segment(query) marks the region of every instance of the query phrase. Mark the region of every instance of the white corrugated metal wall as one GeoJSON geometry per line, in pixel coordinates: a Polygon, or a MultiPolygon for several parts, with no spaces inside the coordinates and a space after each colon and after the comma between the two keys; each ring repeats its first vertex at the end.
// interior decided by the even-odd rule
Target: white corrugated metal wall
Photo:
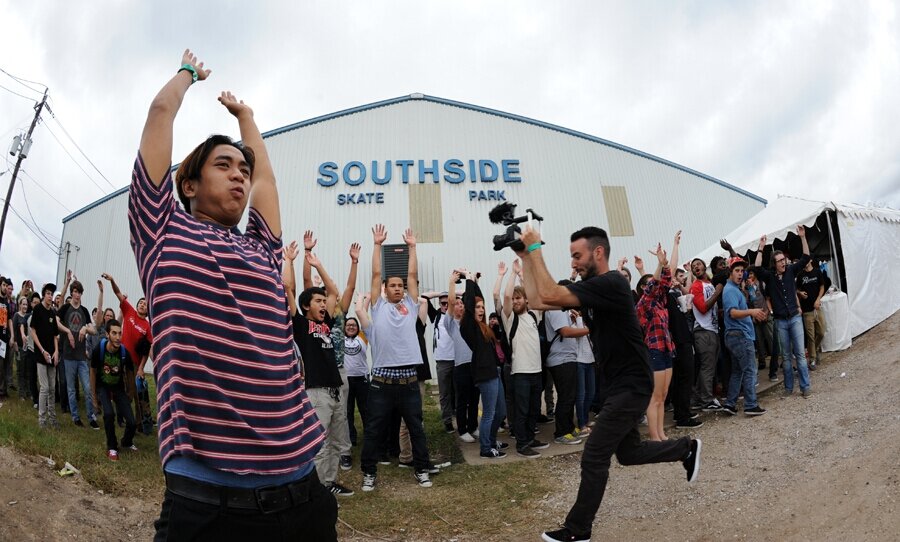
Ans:
{"type": "MultiPolygon", "coordinates": [[[[319,240],[317,253],[340,287],[344,286],[349,268],[348,246],[355,241],[363,244],[357,289],[368,289],[372,246],[370,228],[375,223],[385,223],[389,233],[388,243],[401,243],[401,231],[409,225],[408,186],[401,183],[396,160],[438,160],[442,169],[445,160],[519,160],[520,183],[440,182],[443,207],[443,243],[418,245],[421,289],[445,289],[450,269],[462,266],[485,273],[481,283],[487,295],[495,279],[498,259],[513,260],[512,252],[494,253],[490,237],[501,230],[488,222],[487,215],[495,201],[469,201],[468,190],[504,190],[506,199],[519,204],[520,213],[531,206],[545,217],[545,256],[552,274],[560,278],[569,276],[568,234],[585,225],[608,226],[601,185],[626,187],[635,236],[611,238],[612,261],[624,255],[647,255],[646,250],[660,240],[668,251],[675,230],[683,229],[682,257],[697,253],[759,211],[764,203],[732,188],[647,157],[567,133],[486,112],[425,99],[412,99],[333,118],[267,137],[266,142],[278,178],[285,240],[302,240],[304,230],[313,228],[319,240]],[[339,169],[352,160],[362,162],[369,171],[363,185],[354,188],[341,181],[328,188],[316,183],[320,163],[337,162],[339,169]],[[338,193],[383,192],[384,204],[337,205],[338,193]],[[371,181],[371,163],[378,160],[381,176],[387,160],[395,161],[392,181],[379,187],[371,181]]],[[[64,226],[63,241],[80,247],[75,271],[86,287],[87,306],[95,305],[96,279],[103,270],[112,273],[132,299],[139,297],[140,288],[128,240],[127,194],[122,194],[71,218],[64,226]]],[[[418,167],[410,167],[410,183],[418,183],[418,167]]],[[[61,283],[64,270],[61,262],[58,278],[61,283]]]]}

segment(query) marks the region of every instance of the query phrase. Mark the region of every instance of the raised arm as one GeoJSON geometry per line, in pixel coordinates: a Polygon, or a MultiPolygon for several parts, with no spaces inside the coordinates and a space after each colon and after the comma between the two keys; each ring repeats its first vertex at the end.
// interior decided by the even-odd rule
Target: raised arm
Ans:
{"type": "Polygon", "coordinates": [[[381,258],[382,254],[382,246],[387,237],[386,228],[381,224],[377,224],[372,228],[373,236],[372,270],[371,293],[370,301],[373,305],[380,298],[382,289],[382,262],[381,258]]]}
{"type": "MultiPolygon", "coordinates": [[[[530,302],[528,307],[547,310],[545,307],[580,307],[580,300],[565,286],[558,285],[549,272],[543,259],[541,247],[530,252],[526,249],[519,254],[524,264],[523,274],[525,282],[525,288],[529,299],[541,305],[536,307],[530,302]]],[[[526,226],[521,239],[525,247],[540,245],[541,241],[539,233],[530,226],[526,226]]]]}
{"type": "Polygon", "coordinates": [[[408,263],[407,290],[410,297],[415,300],[419,297],[416,248],[416,239],[412,230],[408,228],[403,235],[403,239],[408,247],[408,263]]]}
{"type": "Polygon", "coordinates": [[[503,298],[502,311],[506,318],[509,318],[513,309],[512,299],[514,290],[515,289],[516,279],[522,275],[521,261],[518,258],[514,260],[512,265],[513,269],[513,275],[510,277],[505,289],[503,298]]]}
{"type": "Polygon", "coordinates": [[[305,260],[315,269],[321,278],[326,291],[326,309],[329,314],[334,314],[337,303],[339,292],[335,283],[328,274],[320,260],[311,252],[305,252],[305,260]]]}
{"type": "Polygon", "coordinates": [[[60,291],[62,294],[64,299],[69,295],[68,290],[73,278],[73,273],[71,270],[67,270],[64,282],[63,287],[60,291]]]}
{"type": "Polygon", "coordinates": [[[174,121],[188,89],[193,83],[192,69],[196,74],[198,82],[204,80],[210,75],[210,70],[204,69],[203,65],[187,48],[183,54],[181,62],[182,67],[159,91],[151,103],[143,130],[140,145],[140,152],[151,181],[158,187],[162,182],[171,164],[174,121]]]}
{"type": "Polygon", "coordinates": [[[453,270],[450,276],[448,288],[448,312],[447,314],[452,316],[455,310],[455,304],[457,299],[456,292],[456,282],[461,278],[461,274],[458,270],[453,270]]]}
{"type": "Polygon", "coordinates": [[[361,245],[357,243],[352,243],[349,253],[351,261],[351,265],[346,287],[340,299],[340,306],[341,310],[344,314],[348,313],[354,294],[357,280],[358,264],[361,249],[361,245]]]}
{"type": "Polygon", "coordinates": [[[638,278],[642,277],[645,273],[645,269],[643,259],[635,254],[634,259],[634,263],[638,278]]]}
{"type": "Polygon", "coordinates": [[[252,109],[234,96],[231,92],[222,92],[219,98],[220,103],[237,119],[243,145],[251,149],[255,157],[255,162],[250,180],[251,186],[249,203],[262,217],[275,237],[280,237],[282,232],[280,218],[279,200],[274,172],[262,137],[254,119],[254,115],[252,109]]]}
{"type": "Polygon", "coordinates": [[[292,317],[297,314],[297,307],[296,300],[297,296],[296,289],[296,281],[294,267],[294,263],[299,251],[298,246],[296,241],[292,241],[284,250],[283,275],[283,283],[290,313],[292,317]]]}
{"type": "Polygon", "coordinates": [[[126,296],[122,293],[113,277],[107,273],[104,273],[100,276],[104,279],[110,282],[113,292],[116,296],[120,304],[126,299],[126,296]]]}
{"type": "Polygon", "coordinates": [[[809,256],[810,252],[808,243],[806,235],[805,227],[802,225],[797,225],[797,233],[801,240],[802,252],[805,255],[809,256]]]}
{"type": "Polygon", "coordinates": [[[507,268],[505,262],[501,261],[498,264],[498,275],[494,285],[492,294],[495,308],[495,311],[499,313],[502,311],[503,305],[500,294],[503,281],[507,272],[507,268]]]}
{"type": "Polygon", "coordinates": [[[673,246],[671,256],[669,263],[670,270],[673,276],[673,278],[678,268],[679,263],[679,250],[682,231],[678,230],[674,237],[673,246]]]}
{"type": "Polygon", "coordinates": [[[766,245],[767,240],[767,236],[763,235],[760,239],[757,252],[754,263],[754,266],[758,268],[762,266],[763,253],[766,245]]]}
{"type": "Polygon", "coordinates": [[[370,298],[370,295],[367,291],[363,296],[359,296],[356,302],[355,311],[355,316],[359,322],[360,329],[361,331],[369,328],[371,322],[368,314],[368,310],[370,298]]]}
{"type": "Polygon", "coordinates": [[[103,301],[104,289],[102,280],[97,280],[98,290],[97,312],[94,319],[94,323],[97,328],[100,328],[102,325],[104,310],[103,305],[103,301]]]}
{"type": "MultiPolygon", "coordinates": [[[[724,250],[728,251],[730,257],[734,257],[738,255],[737,254],[734,250],[732,246],[727,240],[728,239],[721,239],[720,241],[720,245],[724,250]]],[[[676,262],[677,264],[677,259],[676,262]]]]}
{"type": "MultiPolygon", "coordinates": [[[[302,262],[303,266],[302,270],[303,288],[304,290],[313,286],[311,271],[311,267],[307,259],[304,257],[302,262]]],[[[311,229],[304,232],[304,250],[306,254],[311,253],[317,242],[311,229]]]]}

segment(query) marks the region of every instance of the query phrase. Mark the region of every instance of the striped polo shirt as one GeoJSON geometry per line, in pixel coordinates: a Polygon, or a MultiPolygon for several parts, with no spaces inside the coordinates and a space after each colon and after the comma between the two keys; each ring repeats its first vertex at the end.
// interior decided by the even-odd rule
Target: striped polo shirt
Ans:
{"type": "Polygon", "coordinates": [[[170,170],[159,187],[153,186],[139,153],[134,165],[128,208],[131,242],[149,307],[155,355],[154,373],[157,385],[159,448],[163,465],[176,455],[195,460],[215,469],[240,474],[283,475],[308,466],[323,443],[324,433],[304,389],[292,344],[292,328],[281,277],[282,241],[274,236],[260,214],[251,207],[246,232],[196,220],[176,204],[170,170]]]}

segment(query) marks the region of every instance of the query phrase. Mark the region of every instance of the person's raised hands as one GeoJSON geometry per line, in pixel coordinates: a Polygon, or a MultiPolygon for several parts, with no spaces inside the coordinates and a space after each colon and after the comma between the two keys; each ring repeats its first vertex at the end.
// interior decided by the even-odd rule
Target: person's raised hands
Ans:
{"type": "Polygon", "coordinates": [[[412,230],[408,228],[404,232],[402,236],[403,240],[407,245],[408,247],[412,248],[416,246],[416,238],[412,230]]]}
{"type": "Polygon", "coordinates": [[[186,49],[183,54],[181,62],[182,66],[186,64],[192,66],[196,72],[198,77],[198,81],[202,81],[208,78],[212,71],[204,68],[204,63],[199,61],[199,59],[188,49],[186,49]]]}
{"type": "Polygon", "coordinates": [[[373,236],[373,240],[375,245],[382,245],[387,238],[387,234],[385,226],[382,224],[377,224],[372,228],[373,236]]]}
{"type": "Polygon", "coordinates": [[[304,241],[304,251],[311,251],[315,247],[317,243],[317,239],[314,238],[314,233],[310,230],[306,230],[303,237],[304,241]]]}
{"type": "Polygon", "coordinates": [[[284,256],[287,260],[291,261],[295,260],[299,252],[298,244],[296,241],[292,241],[288,246],[284,248],[284,256]]]}
{"type": "Polygon", "coordinates": [[[359,258],[361,249],[361,244],[353,242],[350,247],[349,253],[352,263],[358,263],[359,258]]]}
{"type": "Polygon", "coordinates": [[[244,100],[239,100],[229,91],[223,91],[217,100],[234,116],[239,118],[243,115],[252,116],[253,112],[251,108],[242,101],[244,100]]]}

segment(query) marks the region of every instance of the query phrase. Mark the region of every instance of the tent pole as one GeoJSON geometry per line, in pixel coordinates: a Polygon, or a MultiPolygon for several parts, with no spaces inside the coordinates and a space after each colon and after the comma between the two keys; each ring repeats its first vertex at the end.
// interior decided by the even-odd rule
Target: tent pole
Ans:
{"type": "Polygon", "coordinates": [[[839,268],[839,260],[834,238],[831,222],[831,210],[826,209],[826,218],[829,234],[829,239],[831,247],[834,273],[833,281],[837,286],[839,290],[844,291],[841,282],[841,271],[839,268]]]}

